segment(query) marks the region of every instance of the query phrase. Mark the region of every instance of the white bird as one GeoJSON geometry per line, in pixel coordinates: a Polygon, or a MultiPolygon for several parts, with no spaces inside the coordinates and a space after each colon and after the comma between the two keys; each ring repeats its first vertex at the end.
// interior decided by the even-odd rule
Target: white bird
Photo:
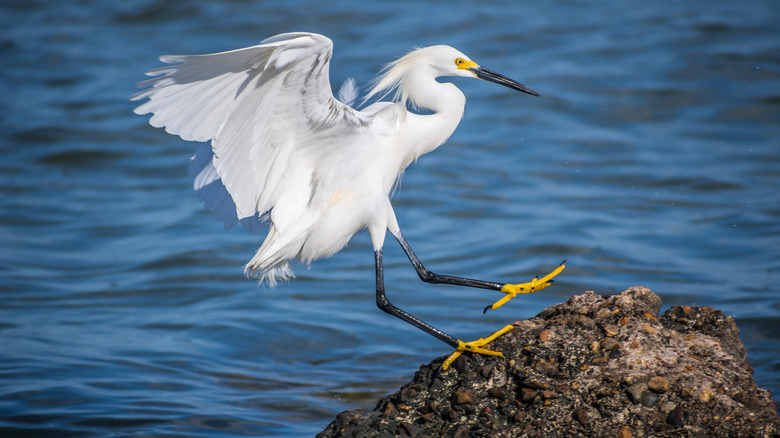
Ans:
{"type": "MultiPolygon", "coordinates": [[[[137,86],[151,87],[132,96],[132,100],[150,99],[135,109],[136,114],[154,113],[149,123],[185,140],[205,142],[194,155],[189,169],[202,202],[229,228],[239,222],[254,232],[262,222],[270,222],[266,239],[245,268],[245,274],[273,285],[292,276],[288,261],[296,258],[307,263],[339,252],[356,232],[368,228],[375,255],[377,305],[384,311],[402,319],[456,348],[445,367],[464,351],[501,355],[480,347],[513,326],[509,325],[489,338],[464,343],[390,304],[384,290],[382,250],[387,230],[398,240],[423,282],[456,284],[505,292],[503,299],[485,309],[498,307],[519,293],[532,293],[549,285],[565,264],[543,278],[520,284],[504,284],[436,274],[425,268],[402,235],[389,196],[398,176],[416,159],[443,144],[455,130],[464,113],[465,96],[454,84],[435,80],[440,77],[468,77],[491,81],[538,97],[532,89],[478,65],[456,49],[442,45],[416,49],[386,66],[363,101],[393,93],[392,101],[378,101],[359,111],[333,97],[329,77],[332,40],[314,33],[285,33],[267,39],[254,46],[215,54],[184,56],[162,56],[160,61],[174,65],[148,71],[150,78],[137,86]]],[[[353,101],[358,87],[349,84],[340,94],[353,101]]]]}

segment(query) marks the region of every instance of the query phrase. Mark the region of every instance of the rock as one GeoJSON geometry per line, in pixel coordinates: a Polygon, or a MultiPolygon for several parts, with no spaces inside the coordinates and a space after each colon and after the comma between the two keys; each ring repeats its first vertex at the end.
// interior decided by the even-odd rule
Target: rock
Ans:
{"type": "Polygon", "coordinates": [[[626,391],[630,399],[634,403],[640,403],[644,395],[647,391],[648,387],[645,383],[637,383],[627,387],[626,391]]]}
{"type": "Polygon", "coordinates": [[[659,396],[652,392],[645,392],[642,397],[641,401],[642,405],[643,405],[647,407],[652,407],[656,405],[660,400],[659,396]]]}
{"type": "Polygon", "coordinates": [[[540,374],[545,375],[550,377],[554,377],[558,373],[558,369],[557,364],[551,362],[545,361],[540,361],[534,365],[534,370],[540,374]]]}
{"type": "Polygon", "coordinates": [[[470,404],[476,402],[476,397],[473,391],[469,389],[457,389],[454,393],[452,399],[453,404],[459,405],[464,404],[470,404]]]}
{"type": "Polygon", "coordinates": [[[616,340],[612,337],[605,337],[600,344],[600,346],[603,350],[608,351],[621,347],[621,343],[616,340]]]}
{"type": "Polygon", "coordinates": [[[666,422],[670,425],[676,428],[682,427],[684,423],[684,412],[681,405],[676,405],[668,414],[666,418],[666,422]]]}
{"type": "Polygon", "coordinates": [[[756,387],[734,320],[711,307],[673,306],[659,317],[661,300],[648,289],[636,286],[610,298],[589,292],[571,297],[566,303],[554,305],[492,342],[488,347],[503,350],[504,358],[464,353],[446,372],[441,369],[443,357],[421,367],[409,384],[379,401],[374,411],[350,411],[341,413],[318,437],[448,436],[491,437],[569,436],[580,437],[696,437],[715,436],[780,437],[780,421],[770,392],[756,387]]]}
{"type": "Polygon", "coordinates": [[[618,431],[618,437],[621,438],[633,438],[633,429],[629,426],[622,426],[618,431]]]}
{"type": "Polygon", "coordinates": [[[592,406],[584,406],[574,412],[576,420],[580,422],[584,426],[586,426],[594,421],[599,419],[600,415],[597,409],[592,406]]]}
{"type": "Polygon", "coordinates": [[[659,393],[666,392],[669,388],[670,385],[668,380],[658,376],[656,376],[649,379],[647,384],[649,389],[659,393]]]}
{"type": "Polygon", "coordinates": [[[609,324],[604,327],[605,334],[608,336],[612,337],[618,335],[620,330],[618,325],[616,324],[609,324]]]}

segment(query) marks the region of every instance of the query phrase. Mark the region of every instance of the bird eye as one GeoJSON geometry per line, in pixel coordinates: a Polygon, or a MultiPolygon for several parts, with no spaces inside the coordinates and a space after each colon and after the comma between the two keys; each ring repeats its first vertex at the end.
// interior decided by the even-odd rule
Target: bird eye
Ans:
{"type": "Polygon", "coordinates": [[[457,58],[455,61],[456,65],[460,66],[464,64],[465,60],[461,58],[457,58]]]}

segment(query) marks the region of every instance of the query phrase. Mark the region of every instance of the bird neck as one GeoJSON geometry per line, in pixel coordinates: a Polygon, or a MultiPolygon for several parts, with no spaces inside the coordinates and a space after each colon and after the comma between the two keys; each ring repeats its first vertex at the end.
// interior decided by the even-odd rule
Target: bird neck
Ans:
{"type": "Polygon", "coordinates": [[[408,101],[415,108],[425,109],[435,113],[456,113],[460,114],[459,121],[465,106],[465,96],[454,84],[447,82],[440,82],[435,79],[433,73],[427,73],[423,68],[419,71],[411,75],[405,80],[403,94],[403,100],[408,101]]]}
{"type": "Polygon", "coordinates": [[[421,156],[434,150],[449,139],[463,117],[466,99],[464,95],[453,83],[441,83],[430,78],[426,81],[414,82],[409,84],[408,102],[414,107],[429,111],[431,114],[418,114],[414,112],[408,112],[406,124],[407,156],[403,168],[421,156]]]}

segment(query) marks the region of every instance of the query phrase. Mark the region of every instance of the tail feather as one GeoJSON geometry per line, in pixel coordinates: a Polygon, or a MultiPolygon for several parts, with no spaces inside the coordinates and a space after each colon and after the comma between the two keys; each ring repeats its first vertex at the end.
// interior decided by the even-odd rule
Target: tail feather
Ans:
{"type": "Polygon", "coordinates": [[[287,281],[295,277],[288,261],[299,255],[303,241],[299,238],[281,240],[281,236],[277,231],[275,226],[272,225],[265,240],[254,256],[244,268],[244,272],[247,277],[258,279],[260,284],[266,283],[273,288],[280,281],[287,281]]]}
{"type": "Polygon", "coordinates": [[[291,281],[295,276],[291,267],[287,261],[280,262],[280,264],[265,268],[260,268],[250,262],[250,263],[245,266],[244,270],[246,277],[258,279],[260,284],[264,283],[271,287],[275,287],[279,281],[291,281]]]}

